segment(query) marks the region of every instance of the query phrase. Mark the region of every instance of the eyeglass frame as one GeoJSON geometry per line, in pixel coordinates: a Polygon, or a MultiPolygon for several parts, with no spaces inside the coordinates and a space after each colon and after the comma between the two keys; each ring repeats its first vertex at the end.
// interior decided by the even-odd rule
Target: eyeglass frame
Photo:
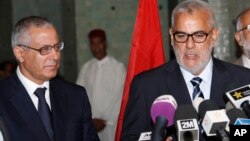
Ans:
{"type": "Polygon", "coordinates": [[[23,47],[37,51],[42,55],[46,55],[50,53],[52,50],[53,47],[57,53],[58,52],[64,49],[64,42],[58,41],[60,42],[55,43],[57,44],[51,45],[44,45],[46,46],[39,48],[41,49],[36,49],[26,45],[21,44],[17,44],[18,47],[24,46],[23,47]],[[49,51],[47,53],[43,54],[42,51],[43,49],[47,48],[48,48],[49,51]],[[61,45],[58,51],[55,49],[56,45],[60,44],[58,43],[61,43],[61,45]]]}
{"type": "Polygon", "coordinates": [[[247,29],[248,30],[250,31],[250,24],[237,31],[238,32],[240,32],[247,29]]]}
{"type": "Polygon", "coordinates": [[[173,37],[176,42],[181,43],[186,43],[191,35],[193,41],[196,43],[204,43],[206,40],[208,36],[214,29],[213,27],[212,29],[207,32],[202,31],[198,31],[191,34],[190,34],[183,32],[178,32],[178,31],[174,33],[173,32],[173,37]],[[206,36],[204,40],[205,41],[198,42],[194,40],[193,35],[197,34],[200,33],[201,33],[205,35],[206,36]],[[181,33],[187,35],[187,37],[185,41],[181,42],[176,40],[175,35],[179,33],[181,33]]]}

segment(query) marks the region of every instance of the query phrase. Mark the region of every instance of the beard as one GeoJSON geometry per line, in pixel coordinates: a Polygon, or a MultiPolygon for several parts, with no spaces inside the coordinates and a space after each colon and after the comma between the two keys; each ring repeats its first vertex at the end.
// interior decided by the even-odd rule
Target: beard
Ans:
{"type": "Polygon", "coordinates": [[[178,64],[183,68],[189,72],[194,75],[197,75],[201,73],[205,68],[209,62],[210,58],[211,60],[212,49],[213,51],[213,47],[211,44],[209,47],[199,54],[197,52],[197,55],[199,55],[201,59],[197,63],[195,66],[191,67],[187,66],[184,62],[183,56],[178,48],[174,47],[174,51],[176,58],[178,64]]]}

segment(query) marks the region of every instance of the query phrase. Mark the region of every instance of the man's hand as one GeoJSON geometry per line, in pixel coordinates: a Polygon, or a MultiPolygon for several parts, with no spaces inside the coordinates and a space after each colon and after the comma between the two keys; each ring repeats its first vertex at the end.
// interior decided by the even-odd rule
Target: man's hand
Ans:
{"type": "Polygon", "coordinates": [[[106,125],[106,121],[102,119],[95,118],[94,120],[93,118],[93,122],[95,127],[97,131],[98,132],[102,131],[105,127],[106,125]]]}

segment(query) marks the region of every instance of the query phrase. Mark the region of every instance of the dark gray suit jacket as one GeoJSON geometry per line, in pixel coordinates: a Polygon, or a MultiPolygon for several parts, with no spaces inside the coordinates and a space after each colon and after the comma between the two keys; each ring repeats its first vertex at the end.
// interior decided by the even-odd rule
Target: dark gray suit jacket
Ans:
{"type": "MultiPolygon", "coordinates": [[[[151,70],[142,73],[136,76],[133,80],[131,85],[130,94],[129,100],[126,109],[123,124],[121,139],[123,141],[137,141],[141,133],[147,131],[151,131],[153,126],[152,121],[150,117],[150,109],[152,104],[155,99],[161,95],[167,94],[171,94],[176,100],[178,105],[187,104],[192,104],[192,102],[188,92],[188,90],[178,64],[175,59],[161,66],[151,70]]],[[[219,106],[224,106],[226,101],[223,95],[228,91],[247,84],[250,84],[250,70],[228,63],[215,59],[213,59],[213,72],[211,88],[211,92],[210,99],[214,100],[219,106]]]]}
{"type": "MultiPolygon", "coordinates": [[[[55,78],[50,81],[50,93],[52,116],[55,137],[55,141],[99,141],[98,136],[94,128],[91,115],[90,104],[84,88],[80,86],[55,78]]],[[[16,74],[4,80],[0,80],[0,116],[2,116],[11,139],[11,141],[49,141],[49,137],[44,128],[37,111],[31,99],[26,90],[20,81],[16,74]]]]}

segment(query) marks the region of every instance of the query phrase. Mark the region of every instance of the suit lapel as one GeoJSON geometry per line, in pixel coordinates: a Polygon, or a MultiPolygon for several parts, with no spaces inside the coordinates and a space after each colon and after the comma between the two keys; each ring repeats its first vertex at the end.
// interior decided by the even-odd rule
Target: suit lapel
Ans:
{"type": "Polygon", "coordinates": [[[165,67],[168,69],[166,70],[170,72],[170,75],[164,75],[169,77],[170,78],[165,77],[165,84],[169,84],[170,94],[174,96],[177,102],[177,103],[182,104],[191,104],[192,102],[184,79],[180,69],[176,61],[177,60],[173,60],[169,67],[165,67]]]}
{"type": "Polygon", "coordinates": [[[35,107],[26,90],[18,78],[16,74],[12,76],[12,82],[15,87],[15,91],[16,91],[13,97],[10,98],[10,101],[17,111],[23,120],[27,125],[33,133],[37,138],[35,139],[43,141],[48,140],[49,140],[49,138],[43,126],[37,111],[35,107]]]}
{"type": "Polygon", "coordinates": [[[62,90],[63,88],[62,86],[58,86],[58,85],[55,78],[54,80],[50,81],[50,96],[52,112],[53,124],[55,136],[55,140],[57,141],[61,141],[65,140],[66,131],[67,121],[68,105],[67,101],[67,97],[64,91],[62,90]]]}
{"type": "Polygon", "coordinates": [[[225,90],[230,90],[234,85],[230,79],[231,77],[227,72],[226,66],[225,68],[224,65],[216,59],[213,59],[213,73],[211,86],[211,90],[210,99],[212,99],[220,106],[224,105],[226,104],[222,102],[225,101],[223,95],[225,94],[225,90]]]}

